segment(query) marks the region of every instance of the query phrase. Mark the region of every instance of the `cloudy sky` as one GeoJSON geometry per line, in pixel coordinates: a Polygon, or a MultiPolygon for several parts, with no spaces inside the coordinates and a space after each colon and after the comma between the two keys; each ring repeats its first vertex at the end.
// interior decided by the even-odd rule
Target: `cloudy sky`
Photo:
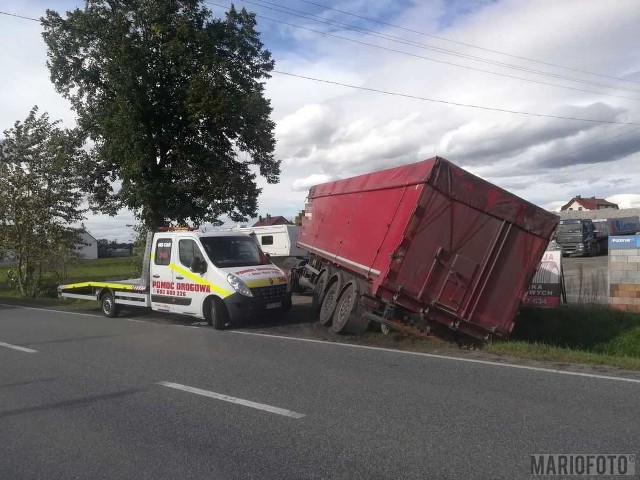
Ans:
{"type": "MultiPolygon", "coordinates": [[[[278,71],[352,86],[407,95],[412,99],[274,73],[266,88],[274,109],[278,157],[282,162],[281,182],[277,185],[263,185],[260,214],[294,216],[303,206],[307,188],[313,184],[439,155],[545,208],[554,209],[576,195],[604,197],[620,203],[621,207],[640,206],[640,10],[637,0],[527,0],[412,0],[255,0],[235,2],[257,13],[263,41],[273,53],[278,71]],[[576,119],[549,118],[459,106],[424,99],[576,119]]],[[[53,90],[45,64],[46,54],[38,23],[0,15],[0,131],[10,127],[16,119],[24,119],[34,104],[71,127],[75,119],[67,103],[53,90]]],[[[134,215],[124,211],[116,218],[92,216],[85,223],[94,236],[127,240],[134,215]]],[[[2,0],[0,11],[39,18],[47,8],[66,11],[83,2],[51,0],[2,0]]],[[[208,5],[219,17],[230,3],[226,0],[212,0],[208,5]]]]}

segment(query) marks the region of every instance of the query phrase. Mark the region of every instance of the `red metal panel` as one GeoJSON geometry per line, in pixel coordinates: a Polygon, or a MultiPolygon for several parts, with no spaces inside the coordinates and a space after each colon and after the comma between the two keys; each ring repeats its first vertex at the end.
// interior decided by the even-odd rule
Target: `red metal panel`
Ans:
{"type": "Polygon", "coordinates": [[[408,220],[415,208],[435,160],[430,160],[410,165],[372,173],[316,186],[311,189],[298,245],[320,255],[343,267],[362,275],[387,271],[391,255],[404,233],[408,220]]]}
{"type": "Polygon", "coordinates": [[[412,186],[343,193],[315,198],[311,203],[311,221],[305,219],[298,244],[360,275],[377,275],[388,268],[390,255],[404,232],[407,222],[424,187],[423,183],[412,186]]]}

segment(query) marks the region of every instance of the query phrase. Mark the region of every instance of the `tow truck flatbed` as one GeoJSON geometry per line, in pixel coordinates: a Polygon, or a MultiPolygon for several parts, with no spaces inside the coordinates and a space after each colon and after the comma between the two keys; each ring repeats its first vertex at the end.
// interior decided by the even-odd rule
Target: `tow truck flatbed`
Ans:
{"type": "Polygon", "coordinates": [[[99,300],[102,292],[106,289],[112,291],[114,295],[116,303],[124,305],[150,307],[149,288],[142,283],[142,279],[138,278],[137,279],[115,280],[111,280],[106,282],[92,281],[61,285],[57,288],[60,298],[69,298],[89,300],[99,300]]]}

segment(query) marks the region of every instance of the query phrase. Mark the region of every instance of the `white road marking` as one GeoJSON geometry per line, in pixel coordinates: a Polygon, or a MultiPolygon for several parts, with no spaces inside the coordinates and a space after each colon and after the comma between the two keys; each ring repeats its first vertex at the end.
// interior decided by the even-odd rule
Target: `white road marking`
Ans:
{"type": "Polygon", "coordinates": [[[288,340],[331,345],[334,346],[355,348],[369,350],[388,352],[392,353],[417,356],[485,365],[502,367],[557,374],[608,380],[636,383],[640,384],[640,379],[594,374],[556,369],[498,362],[428,353],[399,350],[387,348],[344,343],[285,336],[242,331],[231,331],[231,333],[274,338],[288,340]]]}
{"type": "MultiPolygon", "coordinates": [[[[49,313],[54,313],[71,315],[92,317],[97,318],[105,318],[103,315],[86,313],[74,312],[63,310],[50,309],[37,307],[30,307],[0,303],[0,306],[13,307],[17,309],[21,309],[34,310],[41,311],[49,313]]],[[[155,322],[138,319],[123,317],[118,317],[118,319],[123,320],[130,322],[143,323],[158,324],[155,322]]]]}
{"type": "Polygon", "coordinates": [[[32,349],[18,346],[1,342],[0,343],[0,347],[4,347],[20,351],[27,353],[37,353],[37,350],[32,349]]]}
{"type": "Polygon", "coordinates": [[[170,382],[161,381],[157,384],[175,389],[204,396],[207,397],[232,403],[289,417],[297,419],[305,417],[305,415],[303,414],[280,408],[272,406],[230,396],[218,393],[200,389],[188,386],[170,382]]]}
{"type": "Polygon", "coordinates": [[[86,316],[102,318],[102,315],[90,314],[86,313],[72,312],[61,310],[50,309],[35,307],[29,307],[16,305],[6,304],[0,303],[0,306],[11,307],[19,309],[35,310],[47,312],[52,313],[60,313],[72,315],[86,316]]]}

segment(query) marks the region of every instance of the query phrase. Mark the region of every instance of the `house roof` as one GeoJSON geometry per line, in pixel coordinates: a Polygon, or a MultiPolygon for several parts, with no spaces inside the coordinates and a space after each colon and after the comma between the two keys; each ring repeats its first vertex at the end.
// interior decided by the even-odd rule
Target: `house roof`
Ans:
{"type": "Polygon", "coordinates": [[[572,203],[576,202],[581,205],[584,209],[591,210],[597,210],[599,206],[603,206],[607,207],[618,208],[617,204],[610,202],[604,199],[592,197],[588,198],[584,198],[580,196],[575,196],[577,197],[572,198],[569,202],[561,207],[561,211],[566,210],[572,203]]]}
{"type": "Polygon", "coordinates": [[[85,231],[83,233],[82,231],[80,235],[84,238],[85,238],[89,237],[92,241],[96,241],[97,243],[97,239],[92,235],[89,232],[85,231]]]}
{"type": "Polygon", "coordinates": [[[282,216],[272,216],[268,215],[265,217],[260,217],[259,219],[252,227],[272,226],[275,225],[292,225],[294,224],[282,216]]]}

